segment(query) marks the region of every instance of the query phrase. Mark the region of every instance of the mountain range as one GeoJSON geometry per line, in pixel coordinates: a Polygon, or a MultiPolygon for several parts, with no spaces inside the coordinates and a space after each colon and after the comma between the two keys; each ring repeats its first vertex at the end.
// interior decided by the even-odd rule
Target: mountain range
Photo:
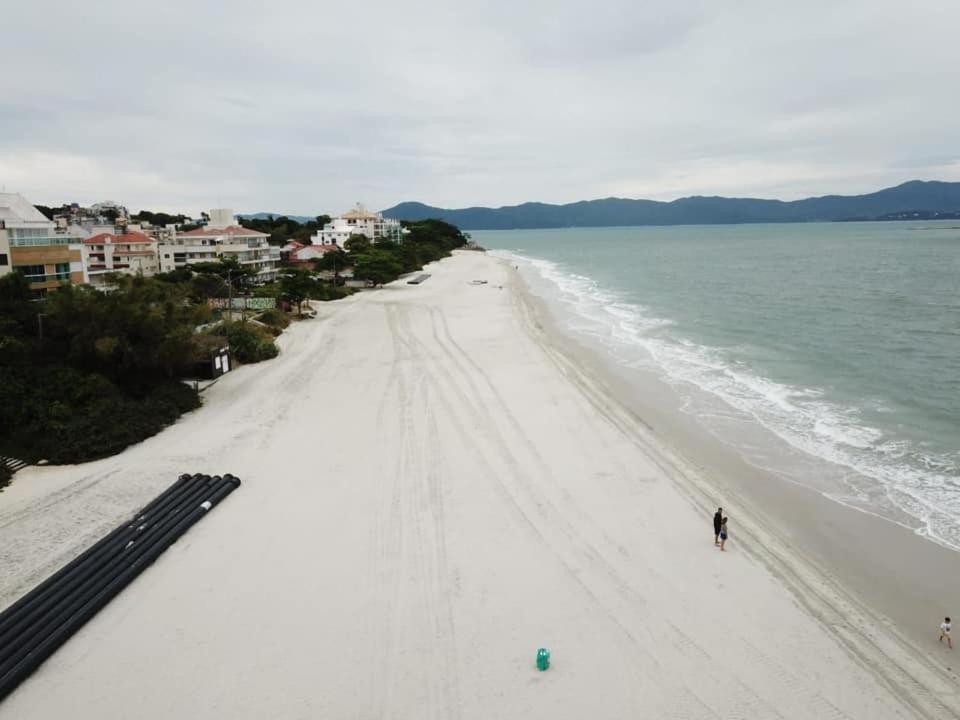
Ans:
{"type": "Polygon", "coordinates": [[[960,211],[960,182],[922,181],[916,180],[868,194],[851,196],[830,195],[791,201],[762,199],[691,196],[667,202],[641,199],[607,198],[559,205],[533,202],[497,208],[479,207],[448,209],[429,206],[418,202],[404,202],[383,211],[384,216],[400,220],[442,219],[467,230],[695,224],[717,224],[840,221],[950,217],[960,211]]]}

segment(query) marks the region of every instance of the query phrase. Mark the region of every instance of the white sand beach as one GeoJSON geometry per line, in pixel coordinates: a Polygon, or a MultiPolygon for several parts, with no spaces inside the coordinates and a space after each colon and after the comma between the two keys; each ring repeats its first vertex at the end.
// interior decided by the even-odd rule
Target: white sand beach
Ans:
{"type": "Polygon", "coordinates": [[[0,497],[0,605],[7,605],[186,473],[236,474],[244,485],[183,537],[0,705],[0,720],[44,720],[58,717],[112,719],[477,718],[675,718],[816,719],[953,718],[960,714],[957,678],[933,653],[920,652],[891,623],[813,565],[754,508],[732,506],[710,486],[709,474],[608,393],[593,369],[557,344],[510,266],[483,253],[462,252],[428,269],[432,276],[422,286],[399,283],[340,302],[317,305],[319,318],[294,324],[281,338],[279,358],[232,372],[206,391],[204,406],[154,438],[109,459],[78,466],[26,469],[0,497]],[[721,503],[731,517],[728,552],[714,548],[710,516],[721,503]],[[552,652],[551,669],[538,673],[533,660],[541,645],[552,652]]]}

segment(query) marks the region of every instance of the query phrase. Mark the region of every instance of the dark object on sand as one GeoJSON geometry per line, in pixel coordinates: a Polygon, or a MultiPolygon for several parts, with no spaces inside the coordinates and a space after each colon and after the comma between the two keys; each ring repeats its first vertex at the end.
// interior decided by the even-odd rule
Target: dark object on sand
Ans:
{"type": "Polygon", "coordinates": [[[181,476],[174,484],[141,510],[128,522],[117,528],[9,607],[0,616],[0,701],[11,692],[75,632],[155,560],[195,523],[242,483],[233,475],[215,476],[197,474],[181,476]]]}
{"type": "Polygon", "coordinates": [[[419,284],[430,277],[430,274],[426,273],[423,273],[407,281],[408,284],[419,284]]]}

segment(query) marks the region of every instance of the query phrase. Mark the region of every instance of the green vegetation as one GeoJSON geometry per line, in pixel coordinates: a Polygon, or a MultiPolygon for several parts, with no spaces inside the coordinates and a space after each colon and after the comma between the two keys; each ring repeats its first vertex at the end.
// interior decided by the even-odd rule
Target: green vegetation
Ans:
{"type": "Polygon", "coordinates": [[[154,226],[159,227],[163,227],[170,224],[183,225],[189,218],[181,213],[176,215],[160,212],[152,212],[148,210],[142,210],[132,216],[131,220],[134,222],[148,222],[154,226]]]}
{"type": "Polygon", "coordinates": [[[316,280],[306,268],[285,268],[279,279],[281,297],[291,303],[296,304],[298,315],[302,315],[302,305],[303,301],[310,298],[312,292],[316,286],[316,280]]]}
{"type": "Polygon", "coordinates": [[[466,246],[470,239],[455,226],[440,220],[428,219],[423,221],[401,223],[406,231],[402,242],[380,241],[372,245],[364,236],[353,235],[344,245],[350,251],[347,258],[354,268],[354,276],[379,286],[396,279],[401,275],[419,270],[426,264],[449,256],[452,250],[466,246]]]}
{"type": "Polygon", "coordinates": [[[225,322],[210,330],[209,334],[227,338],[230,348],[231,356],[243,363],[254,363],[274,358],[280,352],[274,342],[273,336],[268,330],[253,323],[235,322],[225,322]]]}
{"type": "MultiPolygon", "coordinates": [[[[206,298],[226,296],[228,288],[223,275],[235,284],[243,283],[243,274],[214,262],[205,272],[183,269],[151,278],[112,276],[113,290],[105,293],[86,286],[65,286],[37,300],[20,272],[0,278],[0,424],[0,453],[34,463],[42,458],[54,463],[79,462],[113,454],[160,431],[183,413],[200,406],[196,392],[178,378],[193,371],[197,346],[196,328],[215,319],[206,298]]],[[[228,337],[235,360],[254,363],[278,355],[271,332],[258,324],[233,322],[215,326],[209,334],[228,337]]],[[[272,324],[280,329],[284,318],[280,311],[271,311],[272,324]]]]}
{"type": "Polygon", "coordinates": [[[354,277],[371,282],[375,286],[382,285],[399,277],[404,271],[404,265],[399,245],[397,248],[388,247],[388,243],[379,243],[376,247],[356,256],[353,261],[354,269],[354,277]]]}
{"type": "Polygon", "coordinates": [[[300,223],[285,216],[280,216],[275,218],[271,216],[265,219],[242,218],[238,221],[244,227],[268,234],[270,244],[282,245],[292,240],[308,243],[310,238],[324,225],[330,222],[330,217],[326,215],[319,215],[315,220],[304,223],[300,223]]]}
{"type": "Polygon", "coordinates": [[[274,309],[265,311],[256,317],[256,320],[264,324],[281,331],[289,326],[291,322],[287,314],[280,310],[274,309]]]}
{"type": "Polygon", "coordinates": [[[328,252],[318,259],[314,261],[314,268],[318,271],[328,271],[333,272],[334,285],[340,285],[339,280],[340,272],[350,265],[350,260],[348,254],[342,250],[338,249],[331,252],[328,252]]]}
{"type": "Polygon", "coordinates": [[[0,446],[0,453],[28,461],[75,462],[108,455],[155,433],[200,402],[193,391],[175,378],[178,370],[190,361],[193,326],[209,319],[209,308],[191,303],[187,288],[141,278],[121,278],[115,291],[105,294],[88,287],[64,287],[39,302],[32,298],[27,281],[17,272],[0,279],[0,446]]]}

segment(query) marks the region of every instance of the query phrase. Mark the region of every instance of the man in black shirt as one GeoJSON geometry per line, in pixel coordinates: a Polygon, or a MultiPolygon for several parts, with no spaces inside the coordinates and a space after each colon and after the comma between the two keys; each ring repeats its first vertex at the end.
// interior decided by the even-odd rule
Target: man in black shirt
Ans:
{"type": "Polygon", "coordinates": [[[720,544],[719,539],[723,517],[722,512],[722,508],[719,508],[713,518],[713,522],[715,534],[715,546],[720,544]]]}

